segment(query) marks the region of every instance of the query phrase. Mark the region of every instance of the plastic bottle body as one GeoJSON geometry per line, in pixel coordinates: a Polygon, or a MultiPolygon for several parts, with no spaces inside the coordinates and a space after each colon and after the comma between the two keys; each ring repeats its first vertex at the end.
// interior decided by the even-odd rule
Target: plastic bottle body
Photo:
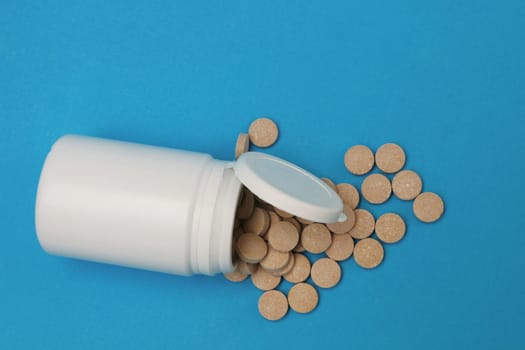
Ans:
{"type": "Polygon", "coordinates": [[[227,162],[216,160],[205,154],[82,136],[68,135],[59,139],[50,151],[43,168],[38,189],[36,207],[36,230],[41,246],[48,252],[52,254],[182,275],[201,273],[210,275],[233,270],[231,245],[234,215],[241,185],[227,162]]]}

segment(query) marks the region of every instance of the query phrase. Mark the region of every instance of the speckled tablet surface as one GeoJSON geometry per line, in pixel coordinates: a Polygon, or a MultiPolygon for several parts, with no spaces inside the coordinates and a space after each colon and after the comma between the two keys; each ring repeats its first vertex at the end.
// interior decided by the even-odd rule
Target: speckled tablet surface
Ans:
{"type": "Polygon", "coordinates": [[[352,237],[358,239],[362,239],[368,237],[373,233],[375,226],[375,220],[373,215],[369,210],[359,208],[354,211],[355,215],[355,223],[349,233],[352,237]]]}
{"type": "Polygon", "coordinates": [[[388,143],[383,145],[378,148],[375,154],[375,162],[378,168],[382,171],[386,173],[393,173],[397,172],[402,169],[405,164],[406,158],[405,152],[399,145],[392,143],[388,143]]]}
{"type": "Polygon", "coordinates": [[[310,273],[311,265],[309,259],[305,255],[298,253],[294,253],[294,265],[290,272],[289,272],[283,276],[286,281],[293,283],[299,283],[305,281],[309,277],[310,273]]]}
{"type": "Polygon", "coordinates": [[[336,187],[338,193],[344,203],[348,205],[351,209],[355,209],[358,207],[360,200],[360,196],[359,192],[355,186],[351,184],[347,183],[339,183],[336,187]]]}
{"type": "Polygon", "coordinates": [[[295,312],[302,313],[308,313],[314,310],[318,304],[319,296],[316,289],[311,285],[307,283],[298,283],[291,288],[288,294],[288,301],[290,306],[295,312]]]}
{"type": "Polygon", "coordinates": [[[389,179],[385,176],[381,174],[371,174],[364,179],[361,185],[361,192],[364,198],[369,202],[375,204],[382,204],[388,200],[391,194],[391,184],[389,179]]]}
{"type": "Polygon", "coordinates": [[[274,144],[277,140],[279,135],[279,131],[277,126],[275,122],[268,118],[259,118],[252,122],[249,128],[249,137],[251,142],[258,147],[268,147],[274,144]]]}
{"type": "Polygon", "coordinates": [[[399,241],[404,237],[406,230],[406,226],[405,222],[401,216],[395,213],[385,213],[378,218],[375,225],[375,231],[378,238],[382,241],[386,243],[395,243],[399,241]]]}
{"type": "Polygon", "coordinates": [[[275,290],[271,290],[262,294],[259,299],[258,306],[259,311],[262,316],[268,320],[275,321],[280,319],[284,317],[288,310],[288,304],[286,296],[282,292],[275,290]]]}
{"type": "Polygon", "coordinates": [[[324,252],[330,246],[331,242],[331,235],[329,230],[326,226],[322,224],[315,223],[306,226],[303,230],[301,236],[301,243],[305,250],[311,253],[318,254],[324,252]]]}
{"type": "Polygon", "coordinates": [[[355,244],[354,251],[354,258],[356,263],[361,267],[369,269],[377,267],[383,261],[384,255],[384,250],[381,244],[376,239],[372,238],[366,238],[361,240],[360,240],[355,244]]]}
{"type": "Polygon", "coordinates": [[[334,260],[338,261],[342,261],[348,259],[352,255],[354,247],[354,241],[352,237],[348,232],[344,234],[336,234],[332,235],[332,242],[329,248],[325,252],[327,256],[334,260]]]}
{"type": "Polygon", "coordinates": [[[392,190],[395,196],[403,200],[411,200],[416,198],[420,194],[422,190],[423,184],[421,177],[415,172],[411,170],[403,170],[395,175],[392,181],[392,190]]]}
{"type": "Polygon", "coordinates": [[[348,171],[353,174],[358,175],[363,175],[369,172],[373,168],[374,164],[374,155],[370,148],[366,146],[362,145],[355,145],[348,149],[344,156],[344,163],[348,171]]]}
{"type": "Polygon", "coordinates": [[[267,254],[268,248],[266,242],[258,235],[254,233],[243,233],[237,240],[236,247],[236,251],[240,259],[248,263],[257,263],[261,261],[267,254]]]}
{"type": "Polygon", "coordinates": [[[311,271],[311,276],[313,281],[318,287],[325,288],[331,288],[337,285],[341,279],[342,272],[340,267],[338,263],[334,260],[329,258],[321,258],[315,262],[312,266],[311,271]]]}
{"type": "Polygon", "coordinates": [[[413,210],[416,217],[420,220],[427,223],[433,222],[438,220],[442,215],[444,211],[444,203],[441,197],[435,193],[429,192],[425,192],[417,196],[413,203],[413,210]]]}

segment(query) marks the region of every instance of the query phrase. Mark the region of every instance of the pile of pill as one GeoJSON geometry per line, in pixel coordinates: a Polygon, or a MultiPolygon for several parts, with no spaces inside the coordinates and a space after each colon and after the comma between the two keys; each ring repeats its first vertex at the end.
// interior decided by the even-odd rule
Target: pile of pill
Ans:
{"type": "MultiPolygon", "coordinates": [[[[366,175],[376,166],[385,174],[395,174],[392,181],[384,174],[374,173],[365,177],[359,191],[354,185],[347,183],[334,184],[328,177],[321,179],[337,193],[343,202],[347,221],[330,224],[323,224],[296,217],[267,203],[244,188],[241,192],[235,220],[233,238],[233,249],[237,263],[235,271],[224,276],[230,281],[240,282],[250,277],[253,284],[264,292],[259,299],[258,309],[262,316],[269,320],[278,320],[285,316],[289,308],[299,313],[308,313],[315,309],[319,300],[319,295],[314,285],[320,288],[332,288],[340,282],[342,271],[339,262],[349,259],[353,255],[355,262],[362,268],[371,269],[380,265],[384,257],[383,245],[399,242],[405,236],[406,224],[402,217],[395,213],[386,213],[376,219],[368,210],[359,208],[361,196],[372,204],[385,203],[392,194],[402,200],[413,200],[413,212],[419,220],[428,223],[438,220],[444,212],[444,204],[440,196],[431,192],[422,192],[423,184],[419,175],[411,170],[402,170],[406,160],[405,151],[394,143],[383,144],[374,154],[367,146],[359,145],[349,148],[344,155],[344,165],[349,172],[356,175],[366,175]],[[276,289],[283,279],[293,284],[287,295],[276,289]],[[306,253],[312,257],[321,254],[325,255],[311,263],[306,253]],[[371,237],[375,231],[376,238],[371,237]]],[[[250,144],[260,147],[269,147],[277,141],[279,133],[277,125],[269,118],[259,118],[250,125],[248,134],[240,134],[235,147],[235,158],[249,150],[250,144]]]]}

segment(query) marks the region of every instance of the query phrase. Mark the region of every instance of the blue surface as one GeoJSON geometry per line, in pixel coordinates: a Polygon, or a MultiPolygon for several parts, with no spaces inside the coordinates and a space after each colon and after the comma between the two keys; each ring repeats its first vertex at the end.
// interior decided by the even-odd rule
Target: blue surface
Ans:
{"type": "Polygon", "coordinates": [[[1,1],[0,11],[0,349],[83,349],[250,348],[272,349],[276,347],[378,349],[525,348],[524,210],[525,92],[525,1],[441,1],[347,2],[189,2],[66,1],[58,2],[1,1]],[[386,246],[386,260],[377,270],[363,271],[351,260],[343,263],[344,279],[335,289],[320,291],[321,305],[310,315],[290,313],[278,324],[263,320],[256,311],[259,292],[248,282],[234,285],[219,276],[186,278],[48,256],[40,249],[34,231],[34,200],[39,172],[50,145],[63,133],[78,133],[207,152],[220,159],[231,159],[237,133],[246,130],[251,120],[264,114],[273,117],[282,129],[279,143],[268,151],[336,181],[359,184],[362,179],[348,174],[341,163],[347,146],[362,143],[375,148],[385,142],[396,141],[408,151],[407,167],[422,173],[426,190],[439,192],[446,201],[446,214],[437,224],[423,225],[412,216],[410,204],[393,199],[383,206],[364,205],[376,214],[394,210],[407,219],[408,232],[402,243],[386,246]]]}

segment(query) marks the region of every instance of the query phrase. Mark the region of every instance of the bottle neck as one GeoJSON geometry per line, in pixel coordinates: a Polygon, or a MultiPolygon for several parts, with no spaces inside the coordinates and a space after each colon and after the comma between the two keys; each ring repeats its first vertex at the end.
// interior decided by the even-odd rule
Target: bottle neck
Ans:
{"type": "Polygon", "coordinates": [[[230,162],[220,161],[212,159],[203,174],[193,214],[192,229],[190,241],[190,252],[191,266],[193,273],[211,275],[224,272],[229,272],[233,271],[232,250],[233,227],[239,192],[241,188],[241,184],[230,167],[230,162]]]}

